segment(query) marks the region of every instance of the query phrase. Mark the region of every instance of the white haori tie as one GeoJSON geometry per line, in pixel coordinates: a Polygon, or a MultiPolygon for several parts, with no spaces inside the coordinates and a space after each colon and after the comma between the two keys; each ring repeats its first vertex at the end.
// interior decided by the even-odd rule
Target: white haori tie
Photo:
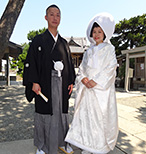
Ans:
{"type": "Polygon", "coordinates": [[[58,70],[58,77],[62,76],[61,75],[61,71],[63,70],[64,66],[62,62],[63,61],[55,61],[57,62],[53,61],[54,63],[54,68],[57,72],[58,70]]]}

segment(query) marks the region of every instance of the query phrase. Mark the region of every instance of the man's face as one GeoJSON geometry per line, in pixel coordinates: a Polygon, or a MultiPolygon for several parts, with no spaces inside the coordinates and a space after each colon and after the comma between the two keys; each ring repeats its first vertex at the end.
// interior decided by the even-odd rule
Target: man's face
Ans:
{"type": "Polygon", "coordinates": [[[47,16],[46,14],[45,18],[47,21],[48,22],[48,26],[51,28],[57,28],[60,23],[60,19],[61,17],[60,12],[57,8],[53,7],[51,8],[49,8],[47,12],[47,16]]]}

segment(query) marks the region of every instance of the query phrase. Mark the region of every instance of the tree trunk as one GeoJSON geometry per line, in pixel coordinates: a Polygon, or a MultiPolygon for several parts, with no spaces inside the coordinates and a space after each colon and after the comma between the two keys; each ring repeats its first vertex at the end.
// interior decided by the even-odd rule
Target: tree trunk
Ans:
{"type": "Polygon", "coordinates": [[[0,58],[1,60],[3,56],[6,48],[7,48],[9,40],[13,31],[17,20],[22,9],[23,5],[25,1],[26,0],[9,0],[9,1],[2,16],[0,20],[0,58]]]}

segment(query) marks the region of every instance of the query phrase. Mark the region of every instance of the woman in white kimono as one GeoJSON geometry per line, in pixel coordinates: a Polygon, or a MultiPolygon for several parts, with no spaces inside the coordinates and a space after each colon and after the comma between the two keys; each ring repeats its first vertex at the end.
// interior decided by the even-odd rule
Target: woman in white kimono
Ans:
{"type": "Polygon", "coordinates": [[[106,13],[102,13],[97,15],[91,20],[87,29],[87,34],[88,38],[91,43],[91,47],[84,53],[83,59],[81,65],[80,65],[78,74],[76,78],[76,89],[75,110],[74,117],[70,128],[65,139],[68,142],[82,149],[83,149],[82,154],[91,154],[89,153],[98,154],[105,154],[114,149],[117,140],[118,134],[118,124],[117,109],[115,91],[115,82],[117,63],[114,47],[110,42],[110,38],[111,38],[114,32],[115,27],[115,23],[113,18],[110,14],[106,13]]]}

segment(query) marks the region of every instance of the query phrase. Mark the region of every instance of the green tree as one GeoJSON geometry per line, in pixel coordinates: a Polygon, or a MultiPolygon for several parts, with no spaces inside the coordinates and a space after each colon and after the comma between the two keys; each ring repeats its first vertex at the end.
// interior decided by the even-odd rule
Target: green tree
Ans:
{"type": "Polygon", "coordinates": [[[114,36],[111,40],[111,41],[115,47],[117,56],[118,55],[121,54],[121,50],[130,49],[134,48],[135,47],[139,47],[145,45],[146,35],[146,14],[144,14],[141,16],[133,17],[128,20],[126,19],[121,20],[118,24],[116,24],[114,36]]]}
{"type": "Polygon", "coordinates": [[[26,58],[29,47],[29,44],[26,43],[22,45],[23,49],[22,53],[19,55],[17,59],[15,59],[13,58],[10,64],[12,69],[17,69],[17,74],[21,76],[22,77],[23,76],[24,62],[26,58]]]}
{"type": "Polygon", "coordinates": [[[35,36],[42,33],[46,31],[46,28],[44,28],[42,29],[30,31],[27,35],[27,39],[31,42],[35,36]]]}

